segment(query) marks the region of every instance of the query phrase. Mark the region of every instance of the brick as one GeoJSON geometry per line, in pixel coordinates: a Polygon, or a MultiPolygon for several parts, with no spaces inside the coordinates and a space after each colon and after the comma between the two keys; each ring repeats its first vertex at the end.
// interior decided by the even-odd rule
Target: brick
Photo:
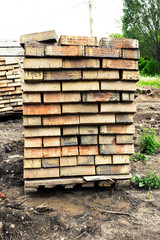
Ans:
{"type": "Polygon", "coordinates": [[[74,46],[75,45],[90,46],[99,46],[99,43],[97,37],[93,37],[81,36],[67,36],[63,35],[60,37],[59,44],[61,45],[65,45],[69,46],[70,45],[74,46]]]}
{"type": "Polygon", "coordinates": [[[69,146],[78,145],[78,141],[77,137],[73,136],[75,137],[61,137],[61,146],[69,146]]]}
{"type": "Polygon", "coordinates": [[[38,149],[32,148],[28,149],[30,148],[25,148],[24,151],[24,158],[30,158],[28,159],[33,158],[42,158],[43,154],[42,156],[42,149],[38,149]]]}
{"type": "Polygon", "coordinates": [[[36,147],[41,148],[42,148],[42,138],[25,138],[24,143],[24,147],[27,148],[33,148],[31,147],[36,148],[38,148],[36,147]]]}
{"type": "Polygon", "coordinates": [[[60,176],[78,176],[95,175],[95,166],[75,166],[73,167],[61,167],[60,170],[60,176]]]}
{"type": "Polygon", "coordinates": [[[100,68],[100,61],[97,59],[72,59],[74,60],[63,59],[63,68],[68,68],[66,69],[73,68],[86,68],[84,69],[89,68],[100,68]]]}
{"type": "Polygon", "coordinates": [[[60,103],[69,102],[67,103],[74,102],[81,102],[81,97],[80,93],[44,93],[44,103],[60,103]]]}
{"type": "Polygon", "coordinates": [[[31,42],[26,44],[25,45],[25,56],[30,56],[43,57],[44,55],[44,44],[43,44],[36,42],[31,42]]]}
{"type": "Polygon", "coordinates": [[[7,83],[8,87],[16,87],[21,86],[21,83],[8,83],[8,85],[7,83]]]}
{"type": "Polygon", "coordinates": [[[23,103],[28,103],[33,104],[31,103],[37,104],[41,103],[41,95],[38,93],[27,93],[29,94],[25,93],[23,95],[23,103]]]}
{"type": "Polygon", "coordinates": [[[52,69],[62,68],[62,59],[60,58],[33,58],[35,59],[30,58],[29,60],[29,58],[25,58],[24,60],[23,67],[25,69],[49,69],[54,68],[52,69]]]}
{"type": "Polygon", "coordinates": [[[104,156],[98,155],[99,156],[95,156],[95,165],[99,165],[112,164],[112,160],[110,155],[105,156],[104,154],[104,156]]]}
{"type": "Polygon", "coordinates": [[[76,146],[68,146],[66,147],[62,147],[62,156],[74,156],[78,155],[78,147],[76,146]]]}
{"type": "Polygon", "coordinates": [[[78,165],[94,165],[94,156],[78,156],[78,165]]]}
{"type": "Polygon", "coordinates": [[[122,101],[130,101],[130,94],[128,93],[122,93],[122,101]]]}
{"type": "Polygon", "coordinates": [[[133,101],[133,103],[101,103],[100,107],[100,111],[103,113],[118,112],[122,112],[126,113],[124,112],[132,113],[136,112],[136,105],[133,101]]]}
{"type": "Polygon", "coordinates": [[[116,135],[116,144],[133,144],[133,136],[131,135],[116,135]]]}
{"type": "Polygon", "coordinates": [[[133,123],[133,114],[116,114],[116,123],[133,123]]]}
{"type": "Polygon", "coordinates": [[[134,149],[133,145],[100,145],[100,154],[108,155],[111,154],[132,154],[134,153],[134,149]]]}
{"type": "Polygon", "coordinates": [[[85,56],[90,57],[102,57],[117,58],[121,57],[121,50],[119,49],[110,49],[98,47],[86,47],[85,50],[85,56]]]}
{"type": "Polygon", "coordinates": [[[59,116],[47,117],[43,117],[43,125],[45,126],[49,126],[47,125],[52,126],[67,125],[79,124],[79,116],[75,115],[76,116],[72,115],[67,115],[69,116],[65,115],[67,116],[59,116]]]}
{"type": "Polygon", "coordinates": [[[38,116],[34,117],[25,117],[24,115],[23,120],[23,126],[41,126],[41,117],[38,116]]]}
{"type": "Polygon", "coordinates": [[[60,114],[61,112],[61,108],[60,104],[45,105],[41,104],[42,105],[24,105],[23,110],[23,115],[45,115],[60,114]]]}
{"type": "Polygon", "coordinates": [[[85,71],[84,69],[83,74],[83,79],[88,80],[106,80],[104,79],[116,80],[120,78],[119,75],[119,71],[117,70],[110,70],[112,71],[106,70],[93,70],[85,71]]]}
{"type": "Polygon", "coordinates": [[[91,135],[86,135],[84,136],[80,136],[80,145],[97,145],[98,143],[97,136],[91,135]]]}
{"type": "Polygon", "coordinates": [[[62,104],[62,113],[98,113],[98,104],[62,104]]]}
{"type": "Polygon", "coordinates": [[[103,115],[99,114],[92,114],[88,115],[81,115],[80,118],[80,124],[100,124],[111,123],[115,123],[115,115],[113,114],[108,114],[104,115],[103,113],[103,115]]]}
{"type": "Polygon", "coordinates": [[[73,56],[75,57],[80,56],[84,56],[84,48],[81,46],[58,46],[50,45],[46,45],[45,50],[45,56],[56,56],[54,57],[61,56],[73,56]]]}
{"type": "Polygon", "coordinates": [[[105,126],[100,126],[100,134],[134,134],[135,132],[135,130],[134,125],[107,125],[109,126],[103,125],[105,126]]]}
{"type": "Polygon", "coordinates": [[[140,51],[136,49],[136,50],[131,49],[133,50],[127,49],[122,49],[122,58],[131,59],[135,59],[139,60],[140,58],[140,51]]]}
{"type": "Polygon", "coordinates": [[[124,71],[126,70],[122,71],[122,80],[134,80],[138,81],[140,76],[139,75],[139,71],[124,71]]]}
{"type": "Polygon", "coordinates": [[[98,133],[98,126],[80,126],[80,135],[97,135],[98,133]]]}
{"type": "Polygon", "coordinates": [[[60,160],[60,164],[61,168],[63,166],[73,166],[77,165],[77,157],[73,156],[74,157],[61,157],[60,160]]]}
{"type": "Polygon", "coordinates": [[[115,144],[116,143],[116,139],[114,135],[99,135],[99,144],[115,144]]]}
{"type": "Polygon", "coordinates": [[[9,86],[6,84],[8,83],[0,83],[0,88],[5,87],[9,86]]]}
{"type": "Polygon", "coordinates": [[[79,155],[98,155],[98,146],[79,146],[79,155]]]}
{"type": "Polygon", "coordinates": [[[41,168],[41,159],[26,159],[28,160],[24,160],[23,163],[23,167],[24,169],[28,168],[32,168],[30,169],[35,168],[41,168]]]}
{"type": "Polygon", "coordinates": [[[43,147],[59,147],[60,145],[60,137],[44,137],[43,140],[43,147]]]}
{"type": "Polygon", "coordinates": [[[15,89],[15,87],[3,87],[5,88],[0,88],[0,92],[14,91],[15,89]]]}
{"type": "Polygon", "coordinates": [[[92,81],[88,82],[85,81],[81,82],[62,82],[62,91],[79,91],[77,92],[82,91],[94,91],[99,90],[99,82],[97,81],[92,81]]]}
{"type": "Polygon", "coordinates": [[[60,83],[23,83],[23,91],[26,92],[51,92],[60,91],[60,83]]]}
{"type": "Polygon", "coordinates": [[[128,164],[129,162],[129,155],[113,155],[113,164],[128,164]]]}
{"type": "Polygon", "coordinates": [[[60,127],[51,127],[49,128],[26,128],[24,129],[24,133],[25,137],[32,137],[47,136],[60,136],[60,127]]]}
{"type": "Polygon", "coordinates": [[[39,169],[24,169],[24,173],[23,175],[24,179],[31,179],[46,178],[52,178],[59,177],[59,168],[43,168],[39,169]]]}
{"type": "Polygon", "coordinates": [[[111,91],[109,90],[116,91],[136,91],[136,84],[133,82],[126,82],[118,81],[112,82],[114,81],[110,82],[112,81],[102,81],[101,84],[101,90],[106,90],[111,91]]]}
{"type": "Polygon", "coordinates": [[[105,175],[118,174],[116,175],[121,174],[128,174],[130,170],[130,169],[129,165],[99,165],[101,166],[97,166],[96,169],[96,174],[99,175],[105,175]]]}
{"type": "Polygon", "coordinates": [[[24,73],[24,81],[31,81],[29,82],[34,81],[42,81],[43,79],[43,72],[41,71],[29,71],[25,70],[24,73]]]}
{"type": "Polygon", "coordinates": [[[82,71],[74,70],[61,70],[59,71],[45,71],[44,74],[44,81],[55,80],[55,81],[62,80],[66,80],[64,81],[71,80],[69,81],[74,80],[80,80],[82,79],[81,72],[82,71]]]}
{"type": "Polygon", "coordinates": [[[79,127],[77,126],[70,126],[72,127],[68,126],[66,128],[65,126],[61,129],[63,129],[63,136],[68,135],[78,135],[79,133],[79,127]]]}
{"type": "Polygon", "coordinates": [[[61,155],[61,148],[59,147],[56,148],[56,147],[52,148],[44,148],[43,151],[43,157],[45,158],[56,157],[60,157],[61,155]]]}
{"type": "Polygon", "coordinates": [[[134,60],[130,60],[116,59],[103,59],[102,62],[102,68],[120,69],[127,69],[134,70],[138,70],[138,61],[134,60]]]}
{"type": "Polygon", "coordinates": [[[130,101],[134,101],[135,97],[135,94],[133,93],[128,94],[130,95],[130,101]]]}
{"type": "Polygon", "coordinates": [[[2,73],[0,70],[0,76],[6,76],[6,71],[2,71],[2,73]]]}
{"type": "Polygon", "coordinates": [[[82,93],[82,101],[85,102],[101,102],[116,101],[120,101],[120,94],[117,92],[89,92],[87,93],[82,93]]]}
{"type": "Polygon", "coordinates": [[[130,49],[135,48],[135,49],[139,48],[139,44],[138,40],[134,39],[118,38],[112,38],[114,39],[108,38],[102,38],[100,41],[100,46],[106,48],[104,47],[109,48],[132,48],[130,49]]]}
{"type": "Polygon", "coordinates": [[[42,167],[45,168],[52,168],[59,167],[59,158],[43,158],[42,161],[42,167]]]}

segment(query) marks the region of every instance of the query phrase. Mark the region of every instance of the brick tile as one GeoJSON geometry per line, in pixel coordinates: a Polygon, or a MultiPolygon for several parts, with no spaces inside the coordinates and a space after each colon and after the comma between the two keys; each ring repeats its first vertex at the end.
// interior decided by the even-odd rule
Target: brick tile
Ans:
{"type": "Polygon", "coordinates": [[[94,156],[78,156],[78,165],[94,165],[94,156]]]}
{"type": "Polygon", "coordinates": [[[135,59],[139,60],[140,58],[140,51],[136,49],[136,50],[131,49],[133,50],[128,49],[124,49],[123,48],[122,53],[123,58],[130,59],[135,59]]]}
{"type": "Polygon", "coordinates": [[[59,168],[43,168],[39,169],[24,169],[24,173],[23,175],[24,179],[32,179],[45,178],[43,179],[48,178],[52,178],[59,177],[59,168]]]}
{"type": "Polygon", "coordinates": [[[52,168],[59,167],[59,158],[43,158],[42,161],[42,167],[45,168],[52,168]]]}
{"type": "Polygon", "coordinates": [[[43,125],[45,126],[49,126],[53,125],[51,126],[67,125],[79,124],[79,116],[76,115],[74,116],[71,115],[67,116],[68,115],[64,116],[43,117],[43,125]]]}
{"type": "Polygon", "coordinates": [[[43,157],[45,158],[56,157],[60,157],[61,155],[61,148],[59,147],[55,148],[44,148],[43,151],[43,157]]]}
{"type": "Polygon", "coordinates": [[[43,147],[56,147],[60,146],[60,137],[44,137],[43,140],[43,147]]]}
{"type": "Polygon", "coordinates": [[[63,35],[60,37],[59,44],[61,45],[65,45],[69,46],[70,45],[74,46],[75,45],[90,46],[99,46],[99,43],[97,37],[80,36],[67,36],[63,35]]]}
{"type": "Polygon", "coordinates": [[[32,148],[28,149],[30,148],[25,148],[24,151],[24,158],[30,158],[28,159],[33,158],[42,158],[42,149],[38,149],[32,148]]]}
{"type": "Polygon", "coordinates": [[[25,138],[24,145],[25,148],[33,148],[31,147],[36,148],[38,148],[36,147],[41,148],[42,148],[42,138],[25,138]]]}
{"type": "Polygon", "coordinates": [[[63,70],[65,69],[58,71],[45,71],[44,74],[44,80],[48,80],[46,81],[53,80],[51,81],[56,80],[56,81],[63,80],[80,80],[82,79],[81,72],[82,71],[74,70],[63,70]]]}
{"type": "Polygon", "coordinates": [[[98,146],[79,146],[79,154],[82,155],[98,155],[98,146]]]}
{"type": "Polygon", "coordinates": [[[27,43],[25,46],[25,56],[32,56],[43,57],[44,55],[44,44],[36,42],[37,43],[33,43],[33,42],[31,43],[27,43]]]}
{"type": "Polygon", "coordinates": [[[66,147],[62,147],[62,156],[74,156],[78,155],[78,147],[76,146],[68,146],[66,147]]]}
{"type": "Polygon", "coordinates": [[[95,166],[76,166],[72,167],[61,167],[60,170],[60,176],[82,176],[91,175],[95,175],[95,166]]]}
{"type": "Polygon", "coordinates": [[[73,156],[74,157],[61,157],[60,160],[60,164],[61,168],[63,166],[73,166],[77,165],[77,157],[73,156]]]}
{"type": "Polygon", "coordinates": [[[42,104],[37,107],[37,105],[24,105],[23,110],[23,114],[26,115],[46,115],[59,114],[61,113],[61,109],[60,104],[44,105],[42,104]]]}
{"type": "Polygon", "coordinates": [[[114,135],[99,135],[99,144],[115,144],[116,143],[116,139],[114,135]]]}
{"type": "Polygon", "coordinates": [[[80,93],[44,93],[44,103],[58,103],[69,102],[67,103],[74,102],[81,102],[81,97],[80,93]]]}
{"type": "Polygon", "coordinates": [[[84,93],[82,94],[82,98],[83,102],[101,102],[116,101],[120,101],[120,94],[117,92],[87,92],[89,93],[84,93]]]}
{"type": "Polygon", "coordinates": [[[65,126],[62,128],[63,136],[70,135],[79,135],[79,127],[77,126],[65,126]]]}

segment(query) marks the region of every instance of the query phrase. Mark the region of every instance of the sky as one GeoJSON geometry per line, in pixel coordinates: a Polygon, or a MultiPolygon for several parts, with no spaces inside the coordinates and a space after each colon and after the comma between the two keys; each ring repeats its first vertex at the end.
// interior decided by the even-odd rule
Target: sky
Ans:
{"type": "MultiPolygon", "coordinates": [[[[1,11],[0,12],[0,39],[19,39],[21,35],[30,33],[47,31],[50,30],[55,30],[58,36],[65,35],[86,36],[90,36],[89,9],[89,0],[23,0],[0,0],[1,11]]],[[[123,0],[90,0],[92,2],[93,36],[97,36],[99,38],[104,37],[108,37],[108,34],[115,33],[121,33],[121,28],[120,30],[123,2],[123,0]]]]}

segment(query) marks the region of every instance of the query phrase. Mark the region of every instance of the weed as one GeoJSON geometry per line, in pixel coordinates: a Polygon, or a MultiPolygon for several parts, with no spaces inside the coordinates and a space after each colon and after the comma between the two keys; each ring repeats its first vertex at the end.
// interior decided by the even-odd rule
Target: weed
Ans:
{"type": "Polygon", "coordinates": [[[147,158],[144,153],[143,155],[139,150],[136,154],[136,152],[132,155],[130,156],[130,160],[137,162],[138,161],[146,162],[147,160],[147,158]]]}
{"type": "Polygon", "coordinates": [[[160,78],[159,76],[151,77],[143,77],[141,76],[139,81],[138,81],[136,85],[140,87],[149,86],[155,87],[159,89],[160,89],[160,78]]]}

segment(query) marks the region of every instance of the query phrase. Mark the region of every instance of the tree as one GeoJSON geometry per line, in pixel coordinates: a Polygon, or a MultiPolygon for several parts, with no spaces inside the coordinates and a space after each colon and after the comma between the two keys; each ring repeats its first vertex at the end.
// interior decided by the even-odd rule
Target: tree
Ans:
{"type": "Polygon", "coordinates": [[[140,46],[141,56],[146,59],[150,59],[152,58],[158,62],[159,66],[159,73],[160,71],[160,0],[124,0],[123,7],[123,12],[124,14],[122,18],[122,29],[124,37],[129,38],[135,38],[139,40],[140,46]]]}

